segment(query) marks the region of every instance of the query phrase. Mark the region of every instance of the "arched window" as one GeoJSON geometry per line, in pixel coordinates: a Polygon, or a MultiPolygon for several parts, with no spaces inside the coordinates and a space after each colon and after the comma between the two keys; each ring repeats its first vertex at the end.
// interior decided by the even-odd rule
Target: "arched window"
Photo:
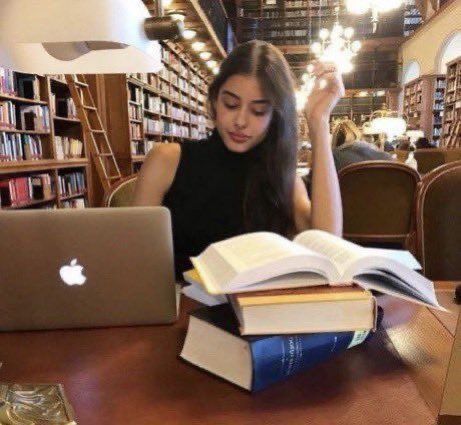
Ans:
{"type": "Polygon", "coordinates": [[[421,68],[418,62],[416,61],[412,61],[407,64],[404,67],[402,82],[403,85],[419,77],[420,76],[421,68]]]}
{"type": "Polygon", "coordinates": [[[461,31],[456,31],[446,38],[442,44],[436,59],[435,69],[438,71],[436,73],[445,74],[447,69],[446,64],[460,56],[461,56],[461,31]]]}

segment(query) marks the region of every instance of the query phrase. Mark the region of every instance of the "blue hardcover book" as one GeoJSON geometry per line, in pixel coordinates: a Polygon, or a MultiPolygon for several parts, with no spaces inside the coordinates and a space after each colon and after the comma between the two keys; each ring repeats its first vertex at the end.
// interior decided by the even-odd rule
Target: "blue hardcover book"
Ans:
{"type": "Polygon", "coordinates": [[[191,314],[187,334],[180,357],[189,362],[203,369],[250,391],[258,391],[310,368],[328,359],[334,355],[361,343],[367,339],[370,331],[315,333],[307,334],[285,335],[244,336],[239,335],[238,324],[228,303],[216,306],[200,308],[191,314]]]}

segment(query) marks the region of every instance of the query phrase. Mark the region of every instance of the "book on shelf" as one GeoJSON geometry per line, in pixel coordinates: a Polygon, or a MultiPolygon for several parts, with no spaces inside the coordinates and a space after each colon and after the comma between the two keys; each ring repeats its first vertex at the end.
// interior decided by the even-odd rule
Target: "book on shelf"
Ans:
{"type": "Polygon", "coordinates": [[[42,144],[40,136],[34,135],[0,132],[0,162],[5,161],[37,160],[43,158],[42,144]]]}
{"type": "Polygon", "coordinates": [[[40,100],[40,86],[39,81],[37,76],[32,74],[28,74],[16,73],[16,89],[18,97],[25,98],[35,100],[40,100]]]}
{"type": "Polygon", "coordinates": [[[10,69],[5,68],[0,66],[0,94],[12,95],[13,96],[17,95],[16,89],[15,88],[14,73],[15,72],[10,69]]]}
{"type": "Polygon", "coordinates": [[[79,140],[70,137],[62,136],[55,136],[55,143],[56,159],[61,160],[71,158],[81,158],[83,155],[83,142],[79,140]]]}
{"type": "Polygon", "coordinates": [[[19,112],[21,127],[22,130],[42,132],[48,132],[50,129],[49,112],[47,106],[36,105],[30,106],[25,106],[21,105],[23,106],[19,106],[19,112]]]}
{"type": "Polygon", "coordinates": [[[370,336],[370,331],[330,332],[303,334],[252,336],[240,336],[238,324],[228,303],[215,306],[201,308],[191,313],[185,341],[180,356],[184,360],[240,387],[253,392],[262,390],[278,382],[305,371],[320,363],[324,362],[335,355],[364,342],[370,336]]]}
{"type": "Polygon", "coordinates": [[[434,308],[443,309],[438,303],[432,282],[395,258],[386,255],[386,251],[362,247],[326,232],[318,230],[307,230],[297,235],[293,241],[271,232],[260,232],[244,234],[211,244],[199,255],[191,258],[194,267],[198,272],[207,291],[211,294],[220,294],[272,289],[279,289],[323,285],[341,285],[355,283],[365,289],[374,290],[434,308]]]}
{"type": "Polygon", "coordinates": [[[41,200],[50,198],[52,195],[52,184],[50,174],[41,174],[33,175],[26,177],[19,177],[2,180],[0,182],[0,206],[7,207],[15,207],[36,200],[41,200]]]}

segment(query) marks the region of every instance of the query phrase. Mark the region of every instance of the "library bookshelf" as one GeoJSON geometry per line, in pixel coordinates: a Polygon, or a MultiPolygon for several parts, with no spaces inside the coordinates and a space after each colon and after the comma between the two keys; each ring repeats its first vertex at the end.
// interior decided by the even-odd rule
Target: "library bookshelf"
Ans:
{"type": "Polygon", "coordinates": [[[442,74],[431,74],[422,76],[408,83],[404,87],[404,99],[403,112],[407,120],[408,128],[422,130],[426,138],[439,144],[442,134],[442,122],[444,111],[444,106],[446,77],[442,74]]]}
{"type": "Polygon", "coordinates": [[[446,85],[444,112],[442,132],[443,142],[444,147],[455,148],[461,147],[461,57],[459,57],[447,64],[446,85]]]}
{"type": "Polygon", "coordinates": [[[76,117],[75,108],[67,84],[61,79],[54,76],[23,74],[0,67],[0,208],[4,210],[12,210],[30,208],[80,208],[92,205],[92,179],[89,162],[86,152],[86,143],[80,122],[76,117]]]}
{"type": "Polygon", "coordinates": [[[119,75],[113,74],[104,76],[107,128],[110,142],[121,171],[122,175],[127,176],[139,170],[148,152],[158,143],[165,143],[189,141],[197,141],[205,137],[212,128],[207,112],[207,95],[209,78],[180,46],[166,41],[162,46],[162,60],[165,67],[158,73],[119,75]]]}

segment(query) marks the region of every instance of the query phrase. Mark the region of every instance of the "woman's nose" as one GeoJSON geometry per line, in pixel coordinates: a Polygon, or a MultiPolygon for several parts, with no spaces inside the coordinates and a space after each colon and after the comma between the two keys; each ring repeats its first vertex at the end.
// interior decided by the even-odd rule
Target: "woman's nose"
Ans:
{"type": "Polygon", "coordinates": [[[239,108],[239,109],[236,114],[235,119],[235,123],[236,127],[240,128],[244,128],[247,126],[248,122],[247,115],[247,110],[246,112],[245,108],[239,108]]]}

